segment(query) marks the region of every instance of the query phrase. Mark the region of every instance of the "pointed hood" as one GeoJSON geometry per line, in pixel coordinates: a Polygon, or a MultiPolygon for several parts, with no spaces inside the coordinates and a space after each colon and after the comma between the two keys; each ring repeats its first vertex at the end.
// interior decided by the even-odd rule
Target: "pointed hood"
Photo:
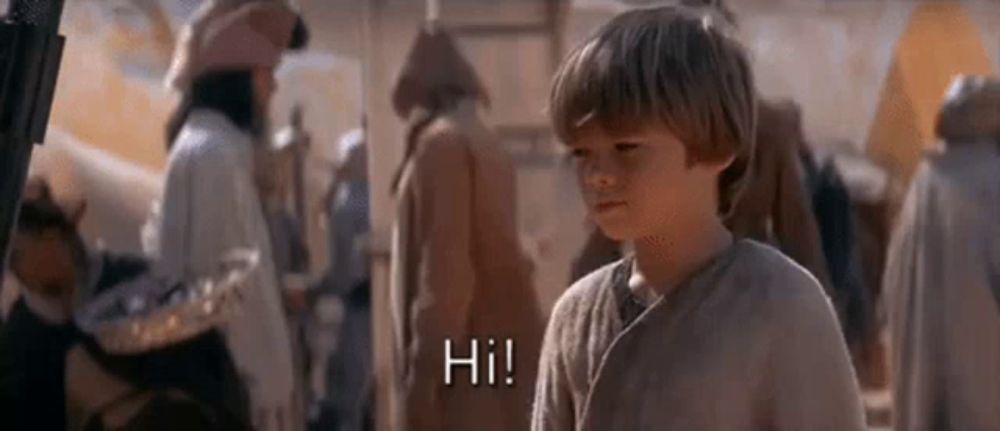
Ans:
{"type": "Polygon", "coordinates": [[[402,118],[407,118],[414,107],[421,107],[433,110],[449,98],[468,97],[478,98],[483,104],[488,104],[489,98],[484,86],[472,66],[460,52],[452,37],[440,29],[426,27],[420,31],[401,70],[392,94],[392,103],[397,114],[402,118]]]}

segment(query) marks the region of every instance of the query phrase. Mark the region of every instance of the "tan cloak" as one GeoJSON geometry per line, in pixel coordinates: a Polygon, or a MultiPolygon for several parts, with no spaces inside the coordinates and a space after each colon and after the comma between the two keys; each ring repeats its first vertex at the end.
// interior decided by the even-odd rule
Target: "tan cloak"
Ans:
{"type": "MultiPolygon", "coordinates": [[[[405,410],[403,422],[409,430],[432,431],[500,430],[519,431],[527,429],[535,372],[543,325],[531,282],[531,264],[518,244],[515,181],[512,161],[490,131],[480,123],[474,112],[461,112],[461,108],[436,119],[421,133],[412,159],[405,168],[397,198],[397,218],[393,241],[392,298],[396,340],[396,391],[405,410]],[[510,337],[515,342],[515,388],[486,386],[486,360],[480,359],[480,388],[470,386],[468,370],[457,371],[455,387],[444,386],[444,339],[455,340],[457,356],[468,357],[470,337],[479,339],[481,359],[487,351],[484,345],[490,336],[500,341],[510,337]]],[[[497,364],[505,362],[503,350],[497,349],[497,364]]]]}

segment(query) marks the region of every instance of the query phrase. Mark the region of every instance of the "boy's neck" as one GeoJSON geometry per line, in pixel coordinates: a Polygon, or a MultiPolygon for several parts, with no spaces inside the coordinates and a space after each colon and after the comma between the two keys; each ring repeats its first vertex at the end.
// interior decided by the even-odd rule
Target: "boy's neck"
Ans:
{"type": "Polygon", "coordinates": [[[713,217],[709,222],[688,226],[683,229],[678,229],[672,234],[660,235],[638,239],[634,242],[635,254],[635,270],[629,284],[634,287],[646,285],[661,294],[665,294],[687,279],[702,267],[733,244],[732,235],[718,218],[713,217]]]}
{"type": "Polygon", "coordinates": [[[473,118],[477,116],[478,112],[478,100],[475,98],[467,97],[457,102],[453,109],[451,110],[451,114],[459,118],[473,118]]]}

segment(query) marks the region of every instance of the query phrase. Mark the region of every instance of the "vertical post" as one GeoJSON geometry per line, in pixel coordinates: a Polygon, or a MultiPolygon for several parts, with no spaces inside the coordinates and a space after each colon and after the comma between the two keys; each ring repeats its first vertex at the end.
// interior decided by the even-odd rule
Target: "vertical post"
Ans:
{"type": "Polygon", "coordinates": [[[566,10],[565,0],[544,0],[546,9],[546,24],[549,30],[550,69],[550,73],[554,73],[562,59],[564,44],[564,29],[566,10]]]}
{"type": "Polygon", "coordinates": [[[385,236],[392,222],[386,219],[392,205],[385,196],[388,190],[387,181],[382,175],[391,163],[387,157],[391,149],[393,133],[391,129],[387,130],[390,111],[384,109],[388,99],[384,90],[386,86],[386,40],[391,38],[384,24],[387,15],[385,0],[365,0],[362,24],[362,93],[365,116],[369,125],[366,134],[369,155],[368,159],[371,209],[370,213],[372,240],[371,258],[372,290],[372,337],[375,403],[375,430],[380,431],[392,431],[405,428],[405,424],[400,424],[394,384],[397,374],[393,353],[395,338],[391,313],[389,288],[390,267],[388,245],[385,236]]]}
{"type": "MultiPolygon", "coordinates": [[[[310,143],[303,125],[303,106],[298,102],[292,109],[290,123],[295,141],[293,145],[293,176],[292,180],[294,213],[301,230],[302,238],[308,238],[308,232],[309,220],[306,208],[305,183],[305,158],[309,150],[310,143]]],[[[308,272],[309,263],[307,258],[306,261],[297,263],[303,267],[296,268],[296,271],[308,272]]]]}
{"type": "Polygon", "coordinates": [[[8,252],[19,209],[21,193],[27,173],[33,147],[32,143],[24,141],[19,141],[12,139],[5,139],[0,150],[0,246],[3,252],[2,256],[3,260],[0,264],[0,281],[2,279],[6,266],[8,252]]]}
{"type": "Polygon", "coordinates": [[[65,0],[11,0],[7,15],[0,25],[0,259],[0,279],[2,279],[11,238],[19,209],[21,193],[30,161],[33,144],[44,140],[63,48],[64,39],[57,33],[65,0]]]}

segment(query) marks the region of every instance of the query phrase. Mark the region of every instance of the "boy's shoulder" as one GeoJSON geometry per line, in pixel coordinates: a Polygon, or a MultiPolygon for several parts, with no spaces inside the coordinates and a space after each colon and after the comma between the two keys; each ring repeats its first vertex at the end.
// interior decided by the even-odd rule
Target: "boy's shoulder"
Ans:
{"type": "Polygon", "coordinates": [[[791,303],[801,304],[810,302],[817,304],[829,301],[818,279],[806,269],[772,246],[752,240],[741,240],[737,245],[740,249],[729,270],[731,279],[738,282],[738,290],[761,293],[757,296],[773,305],[780,305],[780,308],[786,308],[791,303]]]}
{"type": "Polygon", "coordinates": [[[625,260],[624,258],[608,264],[590,273],[573,283],[560,297],[553,308],[552,319],[557,320],[567,319],[593,309],[604,300],[613,294],[609,288],[616,274],[621,269],[625,260]]]}

